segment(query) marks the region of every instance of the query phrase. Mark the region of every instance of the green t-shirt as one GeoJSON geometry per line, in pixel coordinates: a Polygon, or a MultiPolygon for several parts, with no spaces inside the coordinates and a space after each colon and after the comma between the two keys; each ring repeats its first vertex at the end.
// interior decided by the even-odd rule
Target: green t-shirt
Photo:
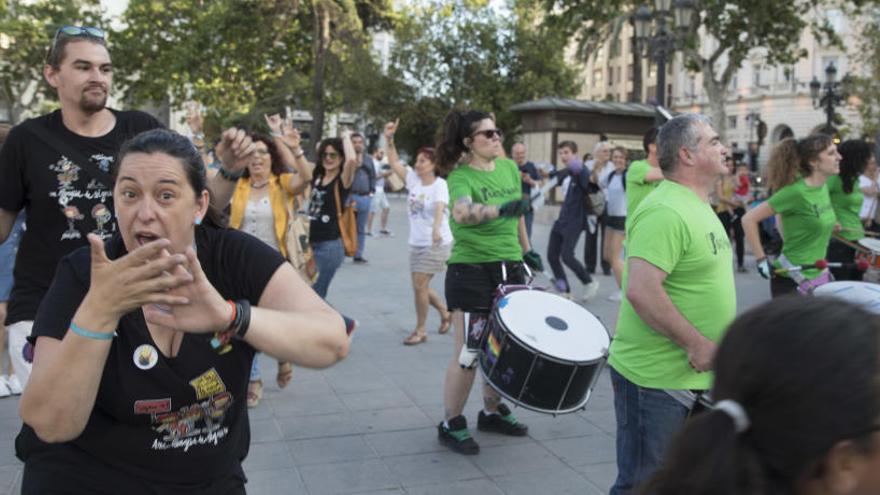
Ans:
{"type": "MultiPolygon", "coordinates": [[[[485,223],[474,225],[458,224],[450,214],[450,225],[454,240],[453,248],[448,263],[479,263],[497,261],[518,261],[522,259],[522,251],[518,238],[518,218],[500,217],[485,223]]],[[[474,204],[500,205],[512,200],[521,200],[521,176],[516,163],[508,159],[496,159],[494,171],[478,170],[462,164],[452,171],[447,178],[450,201],[450,209],[454,208],[456,201],[465,196],[470,197],[474,204]]]]}
{"type": "MultiPolygon", "coordinates": [[[[836,219],[826,183],[819,187],[810,187],[802,178],[797,181],[779,190],[769,198],[768,202],[775,212],[781,216],[783,239],[782,254],[794,265],[810,264],[825,258],[831,235],[836,219]]],[[[820,275],[821,271],[816,269],[802,271],[804,278],[812,279],[820,275]]]]}
{"type": "Polygon", "coordinates": [[[832,206],[837,220],[843,228],[839,234],[844,238],[851,241],[856,241],[865,237],[863,225],[860,216],[861,209],[864,199],[864,195],[859,186],[858,177],[854,181],[852,193],[846,194],[843,189],[842,179],[837,174],[828,178],[826,183],[829,193],[832,206]]]}
{"type": "Polygon", "coordinates": [[[631,163],[627,169],[626,178],[626,190],[627,212],[630,216],[635,213],[636,208],[649,193],[656,189],[662,181],[658,181],[646,182],[645,179],[651,167],[647,160],[638,160],[631,163]]]}
{"type": "MultiPolygon", "coordinates": [[[[670,180],[664,180],[640,205],[627,227],[627,259],[638,258],[645,260],[668,274],[663,283],[664,289],[679,312],[706,337],[718,343],[729,323],[734,319],[736,311],[736,295],[730,242],[719,219],[711,206],[690,189],[670,180]]],[[[712,373],[698,373],[690,365],[686,351],[662,334],[648,327],[625,297],[621,303],[616,332],[610,347],[609,364],[630,381],[642,387],[665,389],[710,389],[713,377],[712,373]]],[[[628,282],[628,262],[623,275],[623,291],[625,295],[628,282]]]]}

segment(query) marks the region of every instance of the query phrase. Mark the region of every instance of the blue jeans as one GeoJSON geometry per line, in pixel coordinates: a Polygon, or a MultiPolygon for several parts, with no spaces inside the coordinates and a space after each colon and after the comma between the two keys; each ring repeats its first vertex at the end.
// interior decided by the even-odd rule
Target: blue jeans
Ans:
{"type": "Polygon", "coordinates": [[[312,244],[315,259],[319,272],[318,277],[312,287],[321,298],[325,300],[331,282],[337,270],[344,260],[344,249],[341,239],[317,242],[312,244]]]}
{"type": "Polygon", "coordinates": [[[261,374],[258,362],[258,357],[260,354],[258,351],[254,356],[250,373],[250,377],[249,379],[251,382],[256,381],[261,379],[261,374]]]}
{"type": "Polygon", "coordinates": [[[678,432],[690,412],[686,407],[662,390],[641,387],[631,382],[609,366],[613,386],[615,414],[617,423],[616,442],[618,476],[610,491],[610,495],[625,495],[633,493],[641,483],[648,480],[662,463],[664,454],[673,436],[678,432]]]}
{"type": "Polygon", "coordinates": [[[355,202],[358,245],[355,258],[362,258],[365,246],[366,238],[366,226],[371,207],[372,199],[369,195],[363,195],[351,194],[351,198],[355,202]]]}
{"type": "Polygon", "coordinates": [[[524,220],[527,232],[527,236],[529,240],[531,240],[532,234],[532,227],[534,216],[534,211],[530,207],[529,211],[524,214],[524,220]]]}

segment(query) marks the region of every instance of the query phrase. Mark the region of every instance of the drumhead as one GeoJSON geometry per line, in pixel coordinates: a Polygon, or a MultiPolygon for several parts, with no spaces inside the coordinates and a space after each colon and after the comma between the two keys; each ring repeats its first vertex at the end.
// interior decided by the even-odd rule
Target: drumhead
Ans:
{"type": "Polygon", "coordinates": [[[510,333],[525,344],[544,354],[563,360],[575,362],[589,362],[606,356],[610,341],[608,333],[599,319],[583,307],[558,295],[538,290],[522,290],[508,294],[499,301],[496,309],[499,320],[510,333]]]}
{"type": "Polygon", "coordinates": [[[821,296],[832,296],[841,298],[855,304],[860,305],[867,310],[880,314],[880,284],[866,282],[852,281],[839,281],[821,285],[814,290],[814,295],[821,296]]]}
{"type": "Polygon", "coordinates": [[[864,238],[857,240],[859,244],[864,247],[875,253],[880,253],[880,239],[870,238],[864,238]]]}

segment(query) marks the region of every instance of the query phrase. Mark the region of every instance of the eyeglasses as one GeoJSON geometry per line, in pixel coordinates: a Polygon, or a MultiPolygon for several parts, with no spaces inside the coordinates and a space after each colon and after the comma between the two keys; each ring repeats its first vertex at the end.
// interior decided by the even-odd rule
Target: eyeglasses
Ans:
{"type": "Polygon", "coordinates": [[[264,155],[269,155],[270,153],[268,149],[260,148],[255,148],[255,152],[257,155],[261,155],[266,156],[264,155]]]}
{"type": "Polygon", "coordinates": [[[337,153],[333,152],[324,152],[322,155],[323,158],[328,159],[335,159],[341,156],[337,153]]]}
{"type": "Polygon", "coordinates": [[[493,139],[496,135],[500,140],[503,136],[503,131],[499,129],[488,129],[474,132],[471,137],[478,135],[482,135],[487,139],[493,139]]]}
{"type": "Polygon", "coordinates": [[[66,25],[60,27],[55,34],[51,46],[51,51],[54,51],[56,45],[59,38],[63,35],[69,37],[84,37],[104,40],[106,36],[105,31],[99,28],[87,26],[76,26],[66,25]]]}

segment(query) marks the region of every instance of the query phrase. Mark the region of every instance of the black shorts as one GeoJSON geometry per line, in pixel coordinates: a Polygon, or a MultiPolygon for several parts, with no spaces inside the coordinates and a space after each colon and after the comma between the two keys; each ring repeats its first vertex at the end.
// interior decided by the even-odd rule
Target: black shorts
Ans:
{"type": "Polygon", "coordinates": [[[526,275],[522,262],[504,261],[482,263],[458,263],[448,265],[445,281],[445,295],[448,309],[469,312],[479,312],[486,313],[490,312],[496,289],[503,282],[508,285],[525,283],[526,275]],[[502,271],[502,263],[506,266],[507,279],[503,280],[502,271]]]}
{"type": "Polygon", "coordinates": [[[625,226],[626,216],[607,216],[605,219],[606,227],[620,232],[625,232],[625,226]]]}

